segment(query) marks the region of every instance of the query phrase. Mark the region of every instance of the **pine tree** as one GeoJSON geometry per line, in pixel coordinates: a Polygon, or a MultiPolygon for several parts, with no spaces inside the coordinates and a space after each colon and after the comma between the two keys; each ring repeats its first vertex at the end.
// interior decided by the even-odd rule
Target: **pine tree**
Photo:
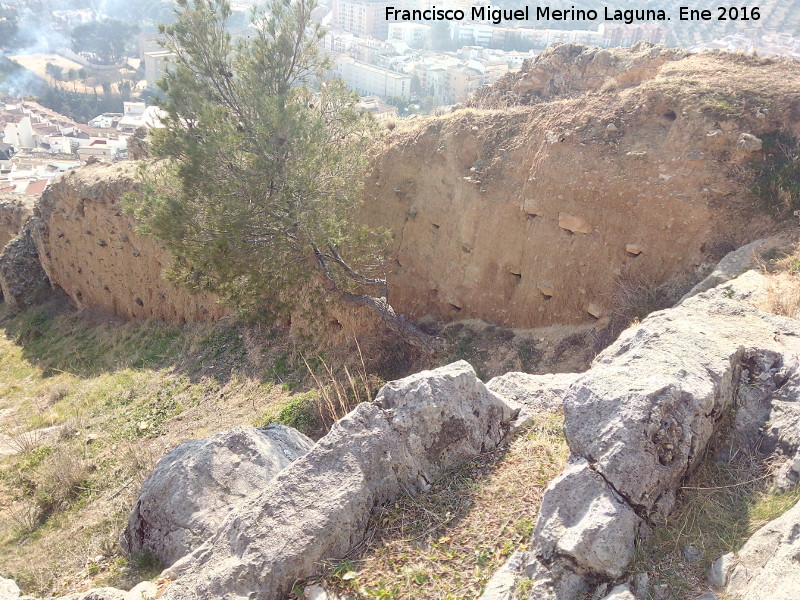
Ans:
{"type": "Polygon", "coordinates": [[[153,131],[152,149],[158,166],[150,165],[132,207],[145,230],[161,240],[175,256],[173,275],[192,287],[212,290],[244,311],[277,313],[290,310],[298,294],[306,292],[313,281],[342,301],[371,308],[404,340],[431,353],[437,350],[440,341],[427,335],[393,310],[388,301],[380,249],[381,236],[356,224],[366,148],[375,134],[374,120],[357,106],[358,97],[344,88],[342,81],[322,78],[329,65],[317,46],[324,31],[310,20],[315,0],[273,0],[264,9],[254,11],[248,37],[233,41],[225,25],[232,12],[227,0],[178,0],[175,23],[161,28],[175,57],[159,85],[163,93],[164,127],[153,131]]]}

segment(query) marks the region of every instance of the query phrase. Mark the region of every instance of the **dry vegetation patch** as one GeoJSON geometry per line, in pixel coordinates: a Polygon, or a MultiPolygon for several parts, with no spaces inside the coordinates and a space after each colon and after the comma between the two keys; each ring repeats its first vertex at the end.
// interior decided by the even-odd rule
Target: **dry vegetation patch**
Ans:
{"type": "MultiPolygon", "coordinates": [[[[379,510],[372,519],[366,541],[345,560],[331,565],[320,583],[352,598],[469,600],[478,597],[491,576],[511,553],[528,545],[544,490],[548,484],[564,467],[568,454],[561,414],[540,414],[504,448],[480,456],[451,472],[418,497],[404,495],[390,505],[379,510]]],[[[298,585],[295,596],[303,592],[298,585]]]]}
{"type": "Polygon", "coordinates": [[[639,546],[637,557],[629,568],[630,573],[648,572],[653,589],[662,589],[662,597],[677,600],[696,598],[707,592],[712,592],[705,579],[711,563],[725,553],[738,551],[754,532],[769,521],[778,517],[800,500],[800,487],[780,494],[771,488],[773,474],[763,456],[730,448],[721,456],[708,458],[680,489],[677,508],[668,518],[666,523],[656,528],[648,539],[639,546]],[[732,455],[724,457],[731,450],[732,455]]]}
{"type": "Polygon", "coordinates": [[[758,309],[768,312],[797,319],[800,315],[800,243],[796,242],[783,247],[776,246],[767,249],[760,258],[762,270],[769,279],[769,283],[765,296],[755,305],[758,309]]]}
{"type": "Polygon", "coordinates": [[[100,315],[77,314],[54,303],[13,315],[0,313],[0,545],[0,575],[14,578],[25,592],[40,595],[59,594],[109,583],[123,587],[156,574],[160,568],[146,557],[122,558],[116,541],[142,483],[162,454],[184,441],[261,420],[289,403],[315,385],[301,359],[288,359],[301,353],[284,334],[224,323],[185,326],[155,322],[123,322],[100,315]]]}

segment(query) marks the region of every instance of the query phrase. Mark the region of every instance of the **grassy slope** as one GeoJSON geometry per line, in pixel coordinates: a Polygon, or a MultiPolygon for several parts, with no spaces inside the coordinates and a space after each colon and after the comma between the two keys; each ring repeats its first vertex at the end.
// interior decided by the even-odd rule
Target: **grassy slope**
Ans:
{"type": "MultiPolygon", "coordinates": [[[[290,387],[301,387],[306,374],[298,353],[279,335],[227,325],[180,326],[161,323],[125,323],[61,312],[55,304],[0,319],[0,430],[5,436],[0,442],[0,563],[3,575],[14,577],[27,592],[45,593],[80,588],[105,581],[121,584],[138,576],[118,553],[116,539],[142,480],[163,453],[184,440],[236,426],[293,417],[301,394],[292,397],[290,387]]],[[[303,423],[313,429],[313,416],[303,415],[303,423]]]]}
{"type": "MultiPolygon", "coordinates": [[[[0,305],[0,561],[0,575],[15,578],[27,593],[45,594],[81,590],[104,583],[123,586],[159,571],[143,556],[131,563],[120,555],[116,541],[142,481],[162,454],[188,438],[200,437],[241,424],[264,425],[278,420],[317,438],[332,422],[377,390],[383,381],[464,358],[470,360],[484,379],[515,368],[539,372],[586,367],[593,346],[582,342],[592,331],[576,331],[557,344],[565,332],[516,332],[474,322],[449,326],[445,332],[452,350],[435,361],[410,357],[403,348],[383,348],[384,358],[369,353],[374,363],[365,368],[352,351],[347,372],[335,358],[323,358],[314,350],[288,341],[286,332],[222,323],[211,325],[182,325],[152,322],[124,322],[99,315],[77,314],[54,303],[12,316],[0,305]],[[305,358],[317,374],[309,378],[305,358]]],[[[483,560],[480,580],[485,579],[496,562],[483,560]]],[[[503,468],[509,470],[518,458],[512,454],[503,468]]]]}

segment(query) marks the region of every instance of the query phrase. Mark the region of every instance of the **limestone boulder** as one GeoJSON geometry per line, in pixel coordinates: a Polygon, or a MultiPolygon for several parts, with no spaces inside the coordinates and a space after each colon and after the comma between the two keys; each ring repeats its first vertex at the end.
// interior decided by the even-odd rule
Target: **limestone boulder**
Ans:
{"type": "Polygon", "coordinates": [[[363,403],[336,424],[307,454],[291,464],[258,494],[233,509],[212,539],[164,572],[164,576],[174,580],[162,596],[166,600],[183,600],[215,597],[230,600],[258,597],[264,600],[281,600],[295,582],[318,571],[321,560],[341,558],[363,539],[371,511],[401,494],[423,491],[445,471],[501,443],[520,409],[487,389],[469,364],[462,361],[431,371],[426,371],[386,385],[372,403],[363,403]]]}
{"type": "Polygon", "coordinates": [[[748,133],[741,133],[736,143],[736,149],[747,152],[753,152],[761,150],[763,147],[763,142],[760,138],[748,133]]]}
{"type": "Polygon", "coordinates": [[[553,411],[561,408],[564,395],[569,387],[581,375],[574,373],[564,373],[537,375],[519,372],[510,372],[491,379],[486,383],[489,389],[505,397],[520,403],[527,410],[534,412],[553,411]]]}
{"type": "Polygon", "coordinates": [[[635,542],[644,522],[620,495],[614,491],[602,477],[594,471],[586,460],[578,459],[549,485],[544,496],[534,536],[533,544],[541,561],[548,564],[555,559],[568,560],[579,574],[594,574],[613,579],[621,577],[635,550],[635,542]]]}
{"type": "Polygon", "coordinates": [[[800,350],[800,324],[796,321],[761,312],[730,299],[715,297],[709,292],[687,300],[675,308],[654,313],[639,325],[624,332],[616,342],[597,357],[591,370],[570,387],[565,399],[565,431],[571,450],[588,461],[630,504],[656,520],[671,510],[679,482],[695,468],[717,426],[737,397],[743,370],[747,371],[748,391],[765,398],[779,386],[784,357],[800,350]]]}
{"type": "Polygon", "coordinates": [[[620,585],[613,588],[609,594],[602,599],[604,600],[637,600],[635,596],[627,585],[620,585]]]}
{"type": "MultiPolygon", "coordinates": [[[[105,587],[90,590],[86,592],[73,594],[60,598],[59,600],[135,600],[126,592],[117,588],[105,587]]],[[[134,599],[139,600],[139,598],[134,599]]]]}
{"type": "MultiPolygon", "coordinates": [[[[721,285],[738,277],[749,270],[758,267],[760,254],[772,246],[783,246],[787,241],[776,237],[759,239],[730,252],[722,258],[710,274],[698,283],[683,297],[681,301],[721,285]]],[[[763,286],[757,286],[758,291],[763,292],[763,286]]]]}
{"type": "Polygon", "coordinates": [[[792,457],[800,450],[800,363],[794,362],[781,371],[780,386],[770,395],[768,407],[769,411],[765,426],[762,432],[764,437],[761,443],[760,450],[765,453],[779,452],[785,456],[792,457]]]}
{"type": "Polygon", "coordinates": [[[618,579],[630,565],[636,539],[667,516],[673,507],[678,487],[700,462],[712,438],[734,406],[765,421],[780,405],[779,398],[793,393],[793,366],[800,351],[800,322],[764,312],[712,290],[687,299],[675,308],[655,313],[627,331],[596,358],[590,370],[573,382],[564,393],[565,432],[572,454],[569,467],[545,491],[531,549],[535,559],[528,569],[538,579],[539,597],[569,600],[585,592],[593,581],[618,579]]]}
{"type": "Polygon", "coordinates": [[[575,373],[567,373],[536,375],[520,372],[510,372],[491,379],[487,384],[487,388],[510,400],[520,404],[521,410],[519,417],[515,421],[514,428],[523,427],[535,415],[542,412],[561,412],[563,399],[567,389],[580,375],[575,373]]]}
{"type": "Polygon", "coordinates": [[[522,571],[529,560],[526,552],[517,549],[509,558],[495,573],[487,584],[479,600],[513,600],[519,579],[522,577],[522,571]]]}
{"type": "Polygon", "coordinates": [[[274,423],[266,428],[239,427],[227,432],[185,442],[171,451],[160,461],[144,484],[120,539],[123,550],[131,555],[146,549],[167,566],[194,550],[211,537],[230,511],[241,502],[261,492],[280,471],[307,452],[314,445],[310,439],[294,429],[274,423]]]}
{"type": "Polygon", "coordinates": [[[0,600],[17,600],[20,596],[20,590],[15,581],[11,579],[0,577],[0,600]]]}
{"type": "MultiPolygon", "coordinates": [[[[158,588],[156,584],[147,580],[136,585],[127,591],[111,587],[94,588],[83,592],[78,592],[56,597],[50,597],[44,600],[153,600],[158,597],[158,588]]],[[[42,600],[29,596],[23,596],[18,600],[42,600]]],[[[0,595],[0,600],[5,600],[4,596],[0,595]]]]}

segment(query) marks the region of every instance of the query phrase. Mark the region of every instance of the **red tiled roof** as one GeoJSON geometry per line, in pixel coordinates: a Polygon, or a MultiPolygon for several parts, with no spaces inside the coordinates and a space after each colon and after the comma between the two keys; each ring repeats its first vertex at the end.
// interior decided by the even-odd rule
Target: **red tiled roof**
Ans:
{"type": "Polygon", "coordinates": [[[38,181],[29,183],[24,192],[25,194],[30,195],[40,195],[44,190],[49,182],[46,178],[38,181]]]}
{"type": "Polygon", "coordinates": [[[37,124],[33,126],[34,132],[44,135],[53,133],[57,133],[59,130],[58,126],[50,125],[37,124]]]}

